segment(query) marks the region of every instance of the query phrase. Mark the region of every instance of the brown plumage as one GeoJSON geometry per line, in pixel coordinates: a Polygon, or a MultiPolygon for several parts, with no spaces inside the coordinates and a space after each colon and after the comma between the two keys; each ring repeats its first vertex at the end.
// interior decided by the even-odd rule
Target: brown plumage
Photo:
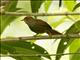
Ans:
{"type": "Polygon", "coordinates": [[[53,35],[57,35],[57,34],[61,35],[62,34],[57,31],[52,29],[49,24],[44,21],[40,19],[35,19],[32,17],[25,17],[23,20],[29,27],[31,30],[37,34],[42,33],[46,33],[50,36],[53,35]]]}

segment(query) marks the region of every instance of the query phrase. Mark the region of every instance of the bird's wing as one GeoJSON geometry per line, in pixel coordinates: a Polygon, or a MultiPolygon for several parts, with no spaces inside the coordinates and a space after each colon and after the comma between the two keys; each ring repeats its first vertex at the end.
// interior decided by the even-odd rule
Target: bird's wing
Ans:
{"type": "Polygon", "coordinates": [[[52,29],[48,23],[39,19],[35,19],[37,20],[36,23],[37,24],[39,25],[40,23],[40,26],[47,27],[45,28],[52,29]]]}

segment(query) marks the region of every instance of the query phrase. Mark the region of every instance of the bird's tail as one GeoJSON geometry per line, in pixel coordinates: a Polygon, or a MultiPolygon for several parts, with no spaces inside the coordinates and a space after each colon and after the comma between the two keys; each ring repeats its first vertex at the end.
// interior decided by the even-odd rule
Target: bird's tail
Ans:
{"type": "Polygon", "coordinates": [[[47,31],[48,35],[61,35],[63,34],[55,30],[53,30],[51,29],[48,33],[47,31]]]}
{"type": "Polygon", "coordinates": [[[55,30],[54,30],[49,31],[53,34],[51,35],[61,35],[63,34],[55,30]]]}

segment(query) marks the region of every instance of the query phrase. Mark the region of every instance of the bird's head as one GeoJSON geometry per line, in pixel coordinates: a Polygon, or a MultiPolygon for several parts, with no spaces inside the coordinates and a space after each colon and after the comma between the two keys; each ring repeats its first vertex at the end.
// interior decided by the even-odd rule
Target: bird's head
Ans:
{"type": "Polygon", "coordinates": [[[34,18],[30,16],[25,17],[23,20],[20,21],[23,21],[28,24],[32,23],[34,20],[34,18]]]}
{"type": "Polygon", "coordinates": [[[24,21],[33,20],[34,18],[30,16],[25,17],[23,20],[20,21],[24,21]]]}

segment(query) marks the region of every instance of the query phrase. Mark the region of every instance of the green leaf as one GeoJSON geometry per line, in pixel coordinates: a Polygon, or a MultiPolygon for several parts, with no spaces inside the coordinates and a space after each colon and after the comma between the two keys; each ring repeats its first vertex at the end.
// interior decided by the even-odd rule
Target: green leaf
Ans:
{"type": "Polygon", "coordinates": [[[51,22],[51,26],[55,27],[54,28],[58,26],[60,26],[58,25],[64,22],[65,22],[66,17],[62,17],[61,19],[52,23],[51,22]]]}
{"type": "Polygon", "coordinates": [[[11,1],[10,2],[10,3],[5,6],[5,11],[7,11],[12,12],[17,10],[16,7],[18,0],[15,1],[15,0],[11,1]]]}
{"type": "Polygon", "coordinates": [[[77,3],[74,7],[72,11],[74,11],[78,8],[80,7],[80,3],[77,3]]]}
{"type": "MultiPolygon", "coordinates": [[[[76,54],[72,56],[70,60],[80,60],[80,54],[76,54]]],[[[80,48],[78,49],[77,50],[75,53],[80,53],[80,48]]]]}
{"type": "Polygon", "coordinates": [[[13,16],[2,15],[1,17],[0,15],[1,21],[0,19],[1,23],[1,29],[0,34],[2,34],[2,33],[7,26],[17,17],[13,16]]]}
{"type": "MultiPolygon", "coordinates": [[[[2,42],[1,45],[1,49],[7,50],[9,52],[7,53],[14,54],[21,54],[26,55],[28,56],[11,56],[17,59],[19,58],[19,59],[23,60],[27,59],[28,60],[36,60],[34,59],[38,60],[41,60],[41,56],[34,57],[36,56],[32,57],[34,56],[29,57],[28,55],[38,54],[48,54],[49,53],[43,48],[35,44],[31,44],[30,42],[20,41],[16,41],[12,42],[2,42]],[[45,51],[47,52],[45,53],[44,53],[45,51]]],[[[51,59],[50,56],[43,56],[49,59],[51,59]]]]}
{"type": "Polygon", "coordinates": [[[75,39],[70,46],[70,52],[74,53],[75,52],[80,48],[80,38],[76,39],[75,39]]]}
{"type": "MultiPolygon", "coordinates": [[[[12,16],[4,15],[0,15],[0,20],[1,24],[0,25],[1,29],[0,34],[1,35],[4,30],[16,17],[17,16],[12,16]]],[[[17,0],[15,1],[10,1],[10,3],[5,6],[5,11],[14,11],[18,10],[16,7],[17,3],[17,0]]]]}
{"type": "MultiPolygon", "coordinates": [[[[58,46],[57,50],[57,54],[64,53],[65,49],[77,38],[68,38],[68,35],[67,38],[62,38],[58,46]],[[67,43],[68,44],[64,45],[65,41],[67,43]]],[[[78,34],[80,31],[80,20],[76,22],[67,30],[68,31],[64,34],[78,34]]],[[[56,55],[56,60],[60,60],[60,59],[62,55],[58,55],[57,57],[56,55]]]]}
{"type": "Polygon", "coordinates": [[[38,8],[39,9],[41,5],[45,0],[36,0],[38,1],[34,0],[31,0],[31,4],[32,12],[34,13],[38,12],[38,8]]]}
{"type": "MultiPolygon", "coordinates": [[[[75,39],[70,46],[70,52],[73,53],[80,53],[80,37],[79,39],[75,39]]],[[[79,60],[80,58],[80,54],[75,54],[71,56],[70,55],[70,60],[79,60]]]]}
{"type": "Polygon", "coordinates": [[[17,8],[21,8],[22,9],[18,10],[18,12],[29,13],[31,13],[31,2],[29,0],[27,1],[28,0],[22,1],[19,0],[17,4],[17,8]]]}
{"type": "Polygon", "coordinates": [[[45,11],[47,12],[52,1],[50,0],[46,0],[48,1],[45,1],[44,8],[45,6],[45,11]]]}
{"type": "Polygon", "coordinates": [[[64,6],[70,11],[72,11],[74,6],[75,6],[76,2],[76,0],[70,0],[72,1],[66,0],[64,0],[64,6]]]}

